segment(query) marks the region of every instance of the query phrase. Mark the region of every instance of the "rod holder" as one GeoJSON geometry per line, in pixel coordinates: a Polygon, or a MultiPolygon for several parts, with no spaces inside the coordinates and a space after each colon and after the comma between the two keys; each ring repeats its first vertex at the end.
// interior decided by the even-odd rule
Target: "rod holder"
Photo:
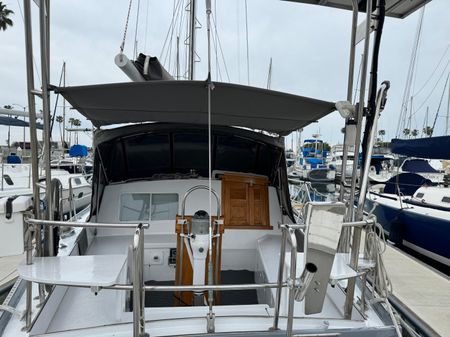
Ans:
{"type": "Polygon", "coordinates": [[[299,279],[296,280],[295,285],[296,288],[295,293],[295,301],[299,302],[303,300],[313,280],[314,276],[317,271],[317,267],[315,264],[311,263],[306,263],[305,267],[299,279]]]}

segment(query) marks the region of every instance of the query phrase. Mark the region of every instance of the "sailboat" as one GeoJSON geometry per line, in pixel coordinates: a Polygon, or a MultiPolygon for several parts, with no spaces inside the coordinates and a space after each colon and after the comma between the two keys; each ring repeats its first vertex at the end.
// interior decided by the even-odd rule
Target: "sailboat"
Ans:
{"type": "MultiPolygon", "coordinates": [[[[359,244],[364,228],[374,234],[375,219],[362,217],[363,192],[357,210],[345,202],[310,202],[305,205],[301,214],[293,211],[289,196],[283,136],[335,111],[336,103],[253,87],[212,81],[210,72],[206,81],[182,81],[162,80],[56,88],[64,97],[98,128],[94,136],[95,148],[92,201],[89,214],[75,222],[30,218],[26,219],[27,260],[18,267],[20,278],[1,310],[0,327],[3,336],[30,336],[41,335],[64,336],[170,336],[189,335],[236,336],[400,336],[400,329],[387,298],[387,282],[382,266],[375,267],[379,258],[378,239],[367,243],[366,259],[360,257],[359,244]],[[41,226],[71,226],[78,229],[72,235],[64,238],[56,256],[50,253],[32,257],[32,231],[41,226]],[[341,233],[354,230],[352,250],[337,252],[341,233]],[[371,285],[365,282],[368,272],[377,280],[371,285]],[[347,212],[356,214],[350,220],[347,212]],[[25,322],[20,321],[23,311],[25,322]]],[[[400,17],[414,10],[417,4],[405,1],[403,6],[385,7],[381,1],[381,21],[386,14],[400,17]]],[[[384,83],[375,92],[374,123],[384,107],[388,83],[384,83]]],[[[372,7],[368,5],[365,46],[367,60],[372,7]]],[[[346,118],[355,118],[356,106],[339,112],[346,118]]],[[[211,2],[207,2],[208,33],[210,28],[211,2]]],[[[357,19],[359,7],[346,4],[357,19]]],[[[50,240],[42,242],[44,251],[50,240]]],[[[369,158],[372,145],[367,146],[369,158]]]]}
{"type": "MultiPolygon", "coordinates": [[[[392,242],[400,246],[405,246],[422,255],[444,266],[449,270],[450,264],[449,240],[450,218],[450,188],[445,184],[435,185],[430,178],[421,174],[407,172],[392,178],[381,190],[375,186],[369,191],[365,209],[372,210],[377,217],[392,242]]],[[[450,136],[440,136],[427,138],[403,140],[395,138],[391,144],[392,153],[412,157],[435,159],[450,159],[448,148],[450,147],[450,136]]]]}

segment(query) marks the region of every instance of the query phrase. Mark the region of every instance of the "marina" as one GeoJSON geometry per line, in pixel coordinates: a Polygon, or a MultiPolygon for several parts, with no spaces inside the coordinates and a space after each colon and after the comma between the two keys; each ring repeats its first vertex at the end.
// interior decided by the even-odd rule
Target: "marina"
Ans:
{"type": "Polygon", "coordinates": [[[21,64],[22,80],[8,78],[12,89],[20,82],[20,95],[11,91],[5,81],[0,81],[8,96],[0,92],[0,131],[7,144],[1,146],[0,233],[0,337],[210,336],[322,337],[423,337],[450,336],[450,192],[450,135],[450,67],[448,33],[435,48],[444,53],[427,79],[419,76],[418,52],[426,53],[427,63],[435,63],[436,54],[423,47],[432,36],[421,28],[432,18],[435,38],[441,36],[449,22],[439,23],[447,4],[441,0],[306,0],[222,1],[177,0],[165,2],[122,0],[112,4],[100,1],[85,5],[69,0],[64,5],[50,0],[24,0],[15,4],[0,2],[0,33],[14,46],[20,39],[21,47],[8,48],[7,59],[21,51],[20,61],[0,62],[1,75],[21,64]],[[396,113],[399,97],[397,59],[403,59],[414,19],[417,25],[401,108],[396,113]],[[399,118],[394,137],[392,116],[399,118]]]}
{"type": "Polygon", "coordinates": [[[450,300],[449,296],[450,292],[450,286],[449,277],[427,267],[424,263],[417,260],[393,247],[387,246],[384,256],[384,261],[392,283],[393,291],[393,296],[404,306],[413,312],[435,335],[444,336],[450,336],[450,331],[449,308],[450,300]]]}

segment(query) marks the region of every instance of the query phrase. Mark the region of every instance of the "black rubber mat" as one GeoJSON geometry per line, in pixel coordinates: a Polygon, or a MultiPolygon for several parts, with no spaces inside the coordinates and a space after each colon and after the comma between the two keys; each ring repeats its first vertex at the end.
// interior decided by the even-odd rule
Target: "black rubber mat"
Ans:
{"type": "MultiPolygon", "coordinates": [[[[222,291],[220,294],[220,305],[235,305],[254,304],[258,304],[257,293],[255,289],[245,290],[222,291]]],[[[221,284],[251,284],[255,283],[254,272],[247,270],[227,270],[221,272],[221,284]]]]}
{"type": "MultiPolygon", "coordinates": [[[[240,290],[234,291],[222,291],[220,294],[220,305],[235,305],[254,304],[258,304],[257,295],[256,290],[240,290]]],[[[254,276],[254,272],[247,270],[227,270],[221,272],[221,284],[253,284],[255,281],[254,276]]],[[[173,297],[175,293],[171,292],[165,292],[154,291],[145,293],[145,307],[171,307],[174,301],[173,297]]],[[[174,285],[174,281],[146,281],[145,285],[174,285]]]]}

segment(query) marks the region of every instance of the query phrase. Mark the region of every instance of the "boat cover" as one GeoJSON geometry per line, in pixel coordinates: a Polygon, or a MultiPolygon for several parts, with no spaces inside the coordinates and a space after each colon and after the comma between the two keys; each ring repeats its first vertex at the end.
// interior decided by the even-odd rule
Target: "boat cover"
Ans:
{"type": "Polygon", "coordinates": [[[422,186],[432,186],[432,181],[418,174],[414,173],[401,173],[401,174],[391,177],[388,182],[386,182],[383,193],[394,194],[399,194],[411,196],[422,186]]]}
{"type": "Polygon", "coordinates": [[[74,145],[69,149],[69,156],[72,157],[86,157],[88,154],[88,150],[87,146],[78,144],[74,145]]]}
{"type": "Polygon", "coordinates": [[[392,152],[398,154],[405,155],[411,157],[415,157],[433,159],[450,159],[450,136],[440,136],[438,137],[432,137],[416,139],[392,139],[390,146],[392,152]]]}
{"type": "Polygon", "coordinates": [[[410,160],[405,160],[401,167],[403,171],[419,173],[438,173],[439,171],[435,169],[431,166],[427,160],[421,159],[408,159],[410,160]]]}
{"type": "MultiPolygon", "coordinates": [[[[206,81],[149,81],[57,88],[56,92],[61,93],[70,103],[76,109],[86,117],[97,127],[114,124],[138,122],[167,122],[171,123],[208,124],[208,118],[207,110],[208,104],[207,98],[208,94],[206,81]]],[[[284,135],[301,128],[319,119],[335,110],[335,103],[264,89],[227,83],[215,82],[212,92],[212,105],[211,124],[225,126],[237,126],[266,131],[284,135]]]]}

